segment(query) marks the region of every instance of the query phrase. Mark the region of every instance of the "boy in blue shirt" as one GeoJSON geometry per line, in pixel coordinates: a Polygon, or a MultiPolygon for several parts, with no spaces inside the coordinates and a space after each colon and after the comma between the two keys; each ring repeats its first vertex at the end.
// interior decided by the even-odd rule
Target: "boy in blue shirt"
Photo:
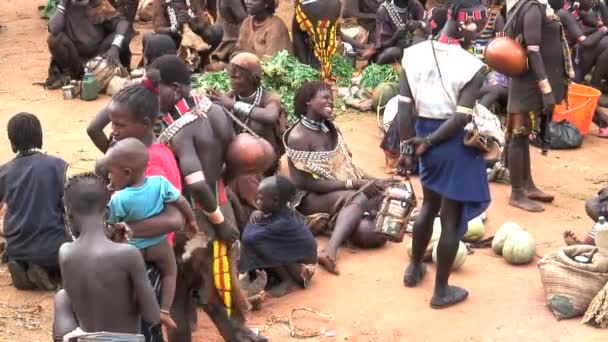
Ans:
{"type": "MultiPolygon", "coordinates": [[[[105,168],[110,174],[110,187],[115,191],[108,204],[108,224],[115,224],[121,222],[130,222],[143,220],[160,214],[163,210],[166,203],[174,203],[180,210],[185,217],[188,230],[188,235],[193,236],[198,232],[195,216],[188,202],[168,180],[161,176],[145,177],[145,171],[148,160],[148,152],[146,146],[136,138],[127,138],[117,142],[106,154],[103,162],[105,168]]],[[[160,271],[162,276],[161,305],[161,322],[168,328],[175,328],[176,324],[170,317],[170,310],[174,295],[177,272],[177,268],[174,253],[165,235],[155,237],[130,239],[129,243],[141,251],[145,261],[154,264],[160,271]]]]}

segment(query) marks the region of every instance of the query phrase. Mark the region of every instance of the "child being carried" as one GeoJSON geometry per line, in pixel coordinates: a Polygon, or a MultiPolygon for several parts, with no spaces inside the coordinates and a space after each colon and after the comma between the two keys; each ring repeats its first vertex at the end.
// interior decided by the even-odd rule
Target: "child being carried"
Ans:
{"type": "MultiPolygon", "coordinates": [[[[198,232],[195,216],[188,202],[168,180],[161,176],[145,177],[145,171],[149,156],[146,146],[138,140],[133,138],[127,138],[117,142],[107,153],[104,159],[104,165],[110,176],[110,185],[115,192],[108,203],[108,215],[107,222],[112,225],[121,222],[127,223],[143,220],[158,215],[163,211],[165,204],[172,203],[177,206],[186,219],[187,235],[192,236],[198,232]]],[[[140,250],[145,261],[153,264],[160,270],[162,287],[160,301],[161,313],[160,322],[168,328],[175,328],[176,324],[170,316],[170,310],[174,296],[177,272],[177,268],[174,253],[167,240],[166,234],[160,236],[130,239],[129,243],[140,250]]]]}

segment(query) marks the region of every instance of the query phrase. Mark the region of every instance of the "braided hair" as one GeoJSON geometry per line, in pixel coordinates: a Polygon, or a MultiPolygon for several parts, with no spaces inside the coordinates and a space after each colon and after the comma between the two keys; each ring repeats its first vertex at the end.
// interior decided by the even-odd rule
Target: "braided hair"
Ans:
{"type": "Polygon", "coordinates": [[[64,202],[68,213],[83,214],[97,214],[101,213],[105,210],[107,203],[107,199],[108,193],[106,184],[103,179],[92,172],[85,172],[73,176],[68,179],[64,191],[64,202]]]}
{"type": "Polygon", "coordinates": [[[7,125],[8,138],[9,138],[13,152],[23,152],[32,149],[38,149],[42,148],[43,142],[43,135],[40,121],[34,114],[23,112],[14,115],[9,121],[7,125]]]}
{"type": "Polygon", "coordinates": [[[297,91],[294,100],[294,107],[296,115],[303,117],[307,112],[307,104],[311,99],[315,97],[318,92],[323,91],[331,91],[331,86],[325,82],[317,81],[305,82],[297,91]]]}
{"type": "Polygon", "coordinates": [[[140,83],[130,85],[122,89],[112,97],[112,101],[118,103],[126,105],[134,117],[135,120],[142,121],[147,118],[154,122],[160,110],[159,107],[159,102],[158,91],[154,89],[154,87],[158,88],[158,82],[154,80],[153,75],[147,74],[148,85],[140,83]]]}

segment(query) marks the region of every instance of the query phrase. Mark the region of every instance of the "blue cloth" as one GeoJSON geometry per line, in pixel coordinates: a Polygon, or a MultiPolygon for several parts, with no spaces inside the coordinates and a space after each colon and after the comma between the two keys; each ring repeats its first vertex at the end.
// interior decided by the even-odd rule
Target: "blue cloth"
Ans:
{"type": "Polygon", "coordinates": [[[267,269],[297,263],[302,263],[311,259],[316,259],[317,244],[309,228],[301,217],[291,209],[286,207],[267,217],[262,218],[258,224],[247,224],[242,235],[241,257],[238,270],[243,273],[258,269],[267,269]]]}
{"type": "MultiPolygon", "coordinates": [[[[108,205],[108,214],[107,223],[112,224],[120,222],[130,222],[143,220],[158,215],[163,211],[165,203],[172,203],[177,201],[181,195],[179,190],[172,185],[167,179],[161,176],[152,176],[145,179],[144,184],[138,187],[127,187],[119,191],[114,193],[108,205]]],[[[154,245],[166,239],[166,234],[157,237],[139,238],[132,239],[129,243],[141,250],[154,245]]]]}
{"type": "MultiPolygon", "coordinates": [[[[459,234],[460,239],[466,233],[468,221],[482,214],[489,206],[491,199],[486,170],[486,163],[477,149],[465,146],[463,143],[464,131],[445,141],[431,147],[426,152],[420,159],[419,171],[422,185],[446,198],[463,203],[459,234]]],[[[417,136],[425,137],[434,132],[445,121],[422,118],[418,117],[416,124],[416,130],[417,136]]]]}

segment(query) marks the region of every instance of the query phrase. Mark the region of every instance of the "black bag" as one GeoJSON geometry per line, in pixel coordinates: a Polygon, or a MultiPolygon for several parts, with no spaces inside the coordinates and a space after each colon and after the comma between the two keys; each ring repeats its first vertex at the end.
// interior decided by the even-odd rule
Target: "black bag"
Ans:
{"type": "MultiPolygon", "coordinates": [[[[549,125],[550,147],[552,149],[576,149],[582,145],[583,138],[578,128],[565,119],[558,122],[551,121],[549,125]]],[[[540,147],[542,143],[540,135],[536,135],[531,139],[531,143],[535,146],[540,147]]]]}

